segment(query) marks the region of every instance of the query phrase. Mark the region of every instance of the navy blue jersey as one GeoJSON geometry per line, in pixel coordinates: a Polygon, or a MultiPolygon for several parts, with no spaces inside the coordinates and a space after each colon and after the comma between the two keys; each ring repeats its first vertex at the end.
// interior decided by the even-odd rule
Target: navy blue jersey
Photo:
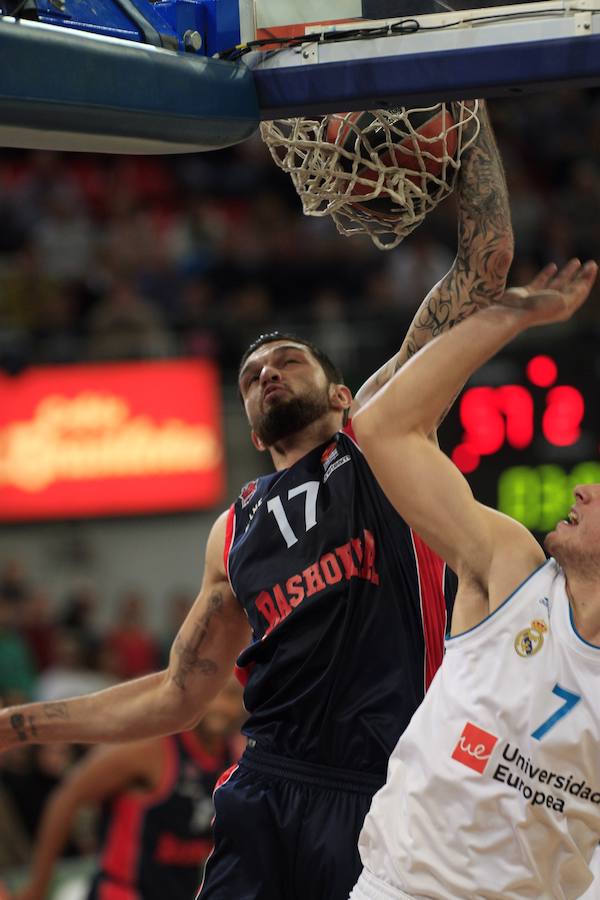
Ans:
{"type": "Polygon", "coordinates": [[[451,590],[445,589],[446,571],[443,562],[416,536],[389,503],[347,428],[288,468],[248,483],[230,510],[225,551],[226,566],[233,591],[246,612],[253,631],[253,642],[239,655],[238,668],[245,687],[244,702],[250,714],[243,732],[263,750],[321,765],[385,775],[388,757],[420,702],[442,658],[451,590]]]}
{"type": "Polygon", "coordinates": [[[165,738],[165,763],[160,785],[152,792],[130,791],[118,795],[107,811],[99,871],[91,893],[93,900],[154,900],[187,900],[194,896],[202,864],[212,849],[211,823],[213,816],[212,794],[216,783],[223,770],[231,765],[232,757],[228,747],[217,756],[209,755],[193,731],[165,738]]]}

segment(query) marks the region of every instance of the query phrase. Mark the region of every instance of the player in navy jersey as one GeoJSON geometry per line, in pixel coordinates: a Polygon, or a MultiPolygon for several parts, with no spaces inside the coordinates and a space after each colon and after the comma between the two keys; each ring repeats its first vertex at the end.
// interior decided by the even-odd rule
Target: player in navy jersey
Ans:
{"type": "Polygon", "coordinates": [[[353,399],[339,372],[317,348],[298,339],[275,334],[260,338],[243,356],[238,382],[255,447],[270,452],[276,472],[247,483],[233,507],[217,519],[208,541],[203,583],[198,599],[174,642],[168,670],[96,695],[43,706],[35,704],[0,712],[0,748],[22,740],[114,741],[177,730],[196,721],[236,661],[245,689],[247,751],[215,795],[215,851],[208,863],[200,900],[344,900],[361,867],[355,843],[372,795],[384,780],[387,758],[441,661],[446,615],[444,566],[394,512],[371,473],[345,421],[387,383],[397,369],[425,343],[503,292],[513,249],[506,185],[484,107],[481,132],[463,160],[458,187],[459,247],[453,267],[422,302],[398,354],[368,380],[353,399]]]}
{"type": "Polygon", "coordinates": [[[218,779],[238,758],[243,748],[240,727],[244,718],[239,684],[233,677],[211,704],[207,714],[196,729],[175,735],[118,745],[100,747],[92,751],[75,767],[50,797],[39,826],[27,883],[16,892],[14,900],[46,900],[55,864],[66,844],[78,812],[84,807],[103,805],[98,869],[88,892],[88,900],[188,900],[197,886],[202,864],[212,849],[213,790],[218,779]]]}

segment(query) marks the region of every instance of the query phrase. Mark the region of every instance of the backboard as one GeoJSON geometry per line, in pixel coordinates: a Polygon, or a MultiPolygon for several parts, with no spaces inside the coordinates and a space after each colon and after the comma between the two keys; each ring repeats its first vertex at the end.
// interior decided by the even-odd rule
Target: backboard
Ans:
{"type": "Polygon", "coordinates": [[[481,2],[466,0],[297,0],[239,0],[243,38],[259,42],[260,50],[250,57],[262,118],[375,108],[487,96],[514,95],[530,91],[600,83],[600,7],[592,0],[547,0],[543,2],[481,2]]]}
{"type": "Polygon", "coordinates": [[[484,0],[98,0],[93,4],[80,0],[0,0],[0,146],[135,153],[170,153],[213,149],[244,141],[266,119],[419,104],[600,84],[600,10],[596,0],[523,0],[519,2],[484,0]]]}

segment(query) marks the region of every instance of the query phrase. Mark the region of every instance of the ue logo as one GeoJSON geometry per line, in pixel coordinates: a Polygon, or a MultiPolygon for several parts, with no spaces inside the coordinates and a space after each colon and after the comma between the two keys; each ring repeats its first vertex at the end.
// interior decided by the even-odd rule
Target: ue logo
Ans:
{"type": "MultiPolygon", "coordinates": [[[[506,445],[518,450],[524,449],[532,443],[535,430],[534,396],[529,386],[510,384],[497,387],[469,387],[461,397],[459,415],[464,430],[461,442],[452,450],[451,458],[462,473],[474,472],[479,465],[482,456],[495,454],[506,445]]],[[[582,394],[575,387],[555,384],[558,374],[556,363],[549,356],[537,356],[530,359],[526,367],[526,376],[529,383],[536,387],[548,388],[544,398],[545,407],[542,414],[541,431],[547,442],[554,446],[564,447],[576,444],[581,435],[581,425],[585,412],[585,403],[582,394]]]]}
{"type": "Polygon", "coordinates": [[[480,774],[484,772],[493,750],[498,740],[496,736],[472,724],[467,722],[452,754],[451,758],[474,770],[480,774]]]}

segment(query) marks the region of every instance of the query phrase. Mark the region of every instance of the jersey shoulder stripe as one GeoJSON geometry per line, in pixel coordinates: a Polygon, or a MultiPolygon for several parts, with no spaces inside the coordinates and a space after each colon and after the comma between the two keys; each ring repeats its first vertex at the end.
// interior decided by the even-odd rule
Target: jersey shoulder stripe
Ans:
{"type": "Polygon", "coordinates": [[[229,565],[231,548],[235,537],[236,519],[235,503],[230,506],[227,517],[224,549],[223,554],[224,568],[226,575],[233,592],[233,586],[231,581],[229,565]]]}
{"type": "Polygon", "coordinates": [[[444,650],[444,637],[447,625],[447,607],[444,587],[446,566],[443,560],[411,529],[411,537],[415,557],[425,650],[424,667],[424,690],[428,689],[434,676],[442,662],[444,650]]]}

